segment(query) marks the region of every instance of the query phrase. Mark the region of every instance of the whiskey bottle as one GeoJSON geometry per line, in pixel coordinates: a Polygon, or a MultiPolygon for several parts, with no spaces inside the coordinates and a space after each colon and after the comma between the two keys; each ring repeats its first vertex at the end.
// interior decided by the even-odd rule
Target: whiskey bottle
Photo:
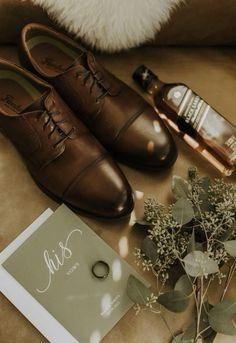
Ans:
{"type": "Polygon", "coordinates": [[[185,142],[198,152],[222,173],[226,176],[230,176],[236,168],[236,127],[215,110],[197,94],[184,84],[176,83],[163,83],[153,72],[143,65],[136,69],[133,75],[133,79],[138,83],[140,87],[152,96],[155,108],[163,120],[176,132],[180,135],[185,142]]]}

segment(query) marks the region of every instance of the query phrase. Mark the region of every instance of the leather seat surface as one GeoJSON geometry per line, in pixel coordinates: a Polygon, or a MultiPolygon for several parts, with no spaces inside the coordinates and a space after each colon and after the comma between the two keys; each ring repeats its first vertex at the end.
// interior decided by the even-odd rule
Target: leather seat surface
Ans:
{"type": "MultiPolygon", "coordinates": [[[[132,72],[138,65],[144,63],[152,69],[166,82],[185,82],[228,119],[236,125],[235,95],[236,91],[236,50],[228,48],[163,48],[151,47],[131,50],[130,52],[113,55],[100,55],[99,59],[120,78],[137,89],[131,79],[132,72]]],[[[170,186],[171,179],[174,174],[185,177],[188,166],[196,165],[202,175],[209,175],[213,177],[219,177],[218,173],[212,167],[174,135],[179,149],[179,158],[171,170],[156,174],[138,171],[122,165],[123,170],[128,178],[137,196],[135,208],[131,218],[118,221],[110,221],[106,222],[85,217],[81,218],[87,223],[112,247],[132,265],[136,268],[133,252],[135,246],[139,247],[142,236],[132,229],[135,218],[141,218],[143,211],[143,201],[148,197],[155,197],[161,202],[166,204],[172,201],[170,186]]],[[[0,137],[0,250],[7,246],[17,235],[48,207],[55,209],[58,205],[41,192],[32,180],[16,150],[1,134],[0,137]]],[[[103,340],[104,343],[165,343],[169,341],[169,335],[164,325],[159,317],[146,311],[136,316],[134,311],[130,310],[103,340]]],[[[47,343],[46,339],[24,318],[4,296],[0,295],[0,343],[47,343]]],[[[177,330],[183,325],[187,325],[190,315],[188,311],[182,314],[172,314],[166,310],[166,318],[172,325],[173,332],[177,330]]],[[[0,47],[0,56],[17,62],[16,48],[0,47]]],[[[235,343],[235,337],[218,335],[215,343],[235,343]]],[[[229,297],[236,297],[236,275],[229,293],[229,297]]],[[[143,274],[155,287],[155,280],[149,272],[143,274]]],[[[217,294],[212,291],[211,301],[217,298],[217,294]]],[[[236,178],[231,180],[236,186],[236,178]]]]}

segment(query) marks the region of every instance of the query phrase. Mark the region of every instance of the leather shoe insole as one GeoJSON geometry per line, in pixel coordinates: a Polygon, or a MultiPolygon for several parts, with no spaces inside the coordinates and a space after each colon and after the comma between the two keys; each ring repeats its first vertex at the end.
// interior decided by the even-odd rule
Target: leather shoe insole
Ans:
{"type": "Polygon", "coordinates": [[[37,63],[39,68],[46,74],[53,77],[65,71],[72,65],[74,61],[79,55],[76,51],[69,47],[65,44],[53,38],[45,36],[36,36],[27,41],[27,45],[29,49],[32,56],[37,63]]]}
{"type": "Polygon", "coordinates": [[[26,108],[32,104],[32,102],[39,98],[44,91],[37,88],[28,80],[22,76],[11,70],[4,69],[0,69],[0,106],[3,111],[9,115],[15,115],[20,113],[26,108]]]}

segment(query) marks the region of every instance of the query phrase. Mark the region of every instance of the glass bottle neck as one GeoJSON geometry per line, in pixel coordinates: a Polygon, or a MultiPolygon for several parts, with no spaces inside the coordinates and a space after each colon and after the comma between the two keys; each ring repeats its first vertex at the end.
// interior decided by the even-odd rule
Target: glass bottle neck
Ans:
{"type": "Polygon", "coordinates": [[[152,81],[147,88],[147,92],[151,95],[153,96],[160,91],[161,91],[161,90],[165,84],[165,83],[159,80],[160,79],[156,79],[152,81]]]}

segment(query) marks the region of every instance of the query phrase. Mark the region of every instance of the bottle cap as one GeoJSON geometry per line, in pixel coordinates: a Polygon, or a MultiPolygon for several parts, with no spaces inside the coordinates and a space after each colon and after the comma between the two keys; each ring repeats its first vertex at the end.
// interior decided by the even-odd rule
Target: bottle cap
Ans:
{"type": "Polygon", "coordinates": [[[145,90],[147,90],[152,81],[157,80],[158,78],[153,72],[144,65],[141,65],[135,70],[132,76],[135,82],[145,90]]]}

